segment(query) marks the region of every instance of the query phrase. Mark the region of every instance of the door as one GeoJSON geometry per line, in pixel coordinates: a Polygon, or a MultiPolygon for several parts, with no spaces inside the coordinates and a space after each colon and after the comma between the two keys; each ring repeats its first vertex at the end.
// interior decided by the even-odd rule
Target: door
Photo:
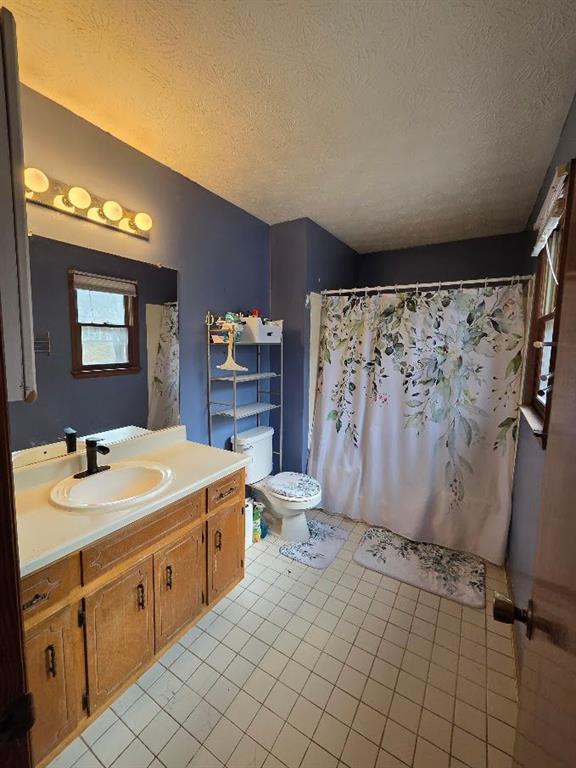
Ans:
{"type": "Polygon", "coordinates": [[[0,225],[0,293],[4,332],[4,352],[7,363],[7,388],[9,401],[18,400],[34,400],[36,396],[36,381],[32,323],[32,306],[24,182],[24,168],[20,114],[18,67],[14,18],[6,9],[1,9],[0,14],[0,131],[2,145],[0,152],[0,207],[2,211],[0,225]]]}
{"type": "Polygon", "coordinates": [[[87,660],[89,697],[89,707],[92,712],[110,699],[117,689],[145,668],[154,654],[153,575],[153,559],[150,557],[90,595],[85,599],[87,660]]]}
{"type": "Polygon", "coordinates": [[[534,630],[526,651],[519,687],[519,713],[515,749],[515,766],[525,768],[566,768],[575,766],[576,756],[576,498],[574,482],[574,471],[576,467],[576,205],[571,204],[567,233],[566,269],[561,300],[561,312],[554,381],[554,395],[551,410],[546,452],[540,525],[533,584],[534,630]]]}
{"type": "MultiPolygon", "coordinates": [[[[26,696],[27,690],[23,643],[22,619],[20,608],[20,581],[13,484],[8,425],[6,353],[3,328],[5,315],[2,295],[0,295],[0,554],[0,657],[2,661],[2,672],[0,676],[0,764],[5,768],[28,768],[31,764],[29,732],[33,722],[31,698],[26,696]]],[[[12,181],[14,177],[7,113],[6,90],[7,84],[13,90],[18,88],[17,75],[10,64],[15,62],[15,38],[13,17],[4,9],[0,13],[0,252],[3,258],[15,258],[15,225],[12,181]],[[11,57],[6,42],[11,43],[11,57]]],[[[19,216],[25,215],[25,205],[23,197],[19,203],[19,216]]],[[[20,118],[12,109],[11,122],[16,125],[20,118]]],[[[12,392],[15,379],[11,370],[10,379],[12,392]]]]}
{"type": "Polygon", "coordinates": [[[208,598],[209,602],[222,594],[228,587],[242,576],[244,567],[244,539],[245,535],[244,524],[244,510],[242,502],[224,508],[208,521],[208,598]]]}
{"type": "Polygon", "coordinates": [[[155,648],[157,652],[170,641],[179,630],[194,619],[202,610],[205,599],[206,563],[206,551],[204,529],[203,525],[176,542],[165,547],[154,556],[154,577],[155,593],[154,597],[155,615],[155,648]]]}
{"type": "Polygon", "coordinates": [[[78,624],[78,608],[67,607],[26,633],[25,648],[29,687],[34,697],[36,720],[31,733],[33,759],[36,764],[57,746],[77,725],[82,715],[82,696],[85,688],[83,631],[78,624]]]}
{"type": "MultiPolygon", "coordinates": [[[[25,671],[22,620],[20,601],[20,580],[12,468],[9,442],[8,413],[2,334],[0,333],[0,547],[0,655],[3,667],[0,677],[0,765],[4,768],[31,768],[30,742],[28,733],[34,721],[30,698],[26,695],[28,690],[25,671]],[[10,727],[13,717],[21,712],[21,725],[15,729],[10,727]]],[[[3,214],[0,206],[0,228],[3,214]]],[[[2,318],[0,313],[0,331],[2,326],[2,318]]]]}

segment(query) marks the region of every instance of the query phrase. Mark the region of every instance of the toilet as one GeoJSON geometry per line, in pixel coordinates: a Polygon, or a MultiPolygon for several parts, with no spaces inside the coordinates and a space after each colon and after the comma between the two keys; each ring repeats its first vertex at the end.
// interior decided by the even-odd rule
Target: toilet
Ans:
{"type": "Polygon", "coordinates": [[[232,437],[233,448],[250,456],[252,460],[247,469],[246,483],[250,486],[252,496],[263,503],[275,523],[279,524],[281,538],[293,542],[304,542],[310,538],[306,515],[306,510],[315,508],[321,503],[322,495],[320,482],[305,474],[293,472],[282,472],[276,475],[271,475],[273,464],[273,451],[272,444],[274,431],[272,427],[263,426],[237,433],[236,444],[232,437]]]}

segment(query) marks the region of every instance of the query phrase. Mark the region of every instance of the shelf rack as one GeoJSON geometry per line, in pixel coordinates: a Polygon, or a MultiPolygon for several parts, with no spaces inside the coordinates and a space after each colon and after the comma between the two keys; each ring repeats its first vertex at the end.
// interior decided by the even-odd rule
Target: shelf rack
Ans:
{"type": "MultiPolygon", "coordinates": [[[[236,347],[252,347],[256,349],[256,371],[242,373],[219,371],[213,367],[213,350],[219,349],[225,353],[221,355],[223,363],[227,349],[227,342],[212,342],[212,333],[219,330],[214,323],[214,315],[209,311],[206,316],[207,378],[207,403],[209,444],[213,446],[213,418],[231,418],[235,445],[238,432],[238,421],[255,416],[259,427],[261,415],[279,410],[279,427],[275,436],[278,449],[272,452],[278,457],[279,471],[282,471],[283,454],[283,335],[278,342],[255,342],[235,341],[233,352],[236,359],[236,347]],[[273,347],[279,349],[279,370],[262,370],[263,360],[262,349],[273,347]],[[238,404],[238,387],[249,383],[256,384],[256,402],[238,404]],[[232,385],[232,402],[213,399],[213,383],[232,385]],[[270,396],[278,396],[279,403],[270,402],[270,396]],[[269,389],[263,389],[267,384],[269,389]],[[272,390],[274,384],[277,388],[272,390]]],[[[270,356],[267,365],[271,365],[270,356]]]]}

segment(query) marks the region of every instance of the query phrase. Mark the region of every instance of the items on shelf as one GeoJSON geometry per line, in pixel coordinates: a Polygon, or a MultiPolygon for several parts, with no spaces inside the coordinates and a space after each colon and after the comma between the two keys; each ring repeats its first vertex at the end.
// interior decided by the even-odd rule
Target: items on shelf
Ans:
{"type": "Polygon", "coordinates": [[[235,443],[238,432],[238,425],[241,421],[253,418],[259,428],[262,420],[267,425],[270,412],[275,412],[274,421],[277,428],[274,454],[277,458],[277,466],[281,472],[283,453],[283,321],[261,318],[258,309],[253,309],[250,314],[230,311],[217,317],[209,311],[206,315],[207,389],[207,407],[209,444],[213,445],[213,419],[231,418],[233,430],[231,441],[235,443]],[[226,360],[222,362],[225,345],[227,353],[226,360]],[[238,351],[243,344],[246,348],[238,351]],[[250,367],[246,368],[238,360],[250,367]]]}
{"type": "Polygon", "coordinates": [[[211,337],[212,343],[229,343],[231,335],[235,343],[280,343],[283,329],[283,320],[273,320],[261,317],[260,310],[256,308],[247,313],[226,312],[223,317],[215,318],[210,315],[211,337]]]}
{"type": "Polygon", "coordinates": [[[264,509],[264,506],[261,502],[253,501],[253,527],[252,542],[255,543],[259,542],[263,538],[262,527],[262,517],[264,509]]]}
{"type": "Polygon", "coordinates": [[[233,355],[233,351],[237,329],[237,322],[230,320],[226,320],[222,322],[222,328],[227,332],[228,336],[227,340],[228,344],[227,357],[224,363],[217,366],[220,370],[226,370],[243,372],[247,372],[248,368],[242,366],[236,362],[233,355]]]}

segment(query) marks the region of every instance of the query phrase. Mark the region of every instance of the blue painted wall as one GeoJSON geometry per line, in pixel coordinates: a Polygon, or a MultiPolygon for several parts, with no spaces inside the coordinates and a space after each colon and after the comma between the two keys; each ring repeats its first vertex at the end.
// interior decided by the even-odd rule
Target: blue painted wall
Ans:
{"type": "Polygon", "coordinates": [[[353,287],[356,279],[357,253],[310,219],[304,218],[271,226],[270,242],[271,270],[271,311],[274,317],[283,318],[285,323],[284,344],[285,381],[284,396],[285,413],[284,426],[284,470],[305,471],[308,457],[307,439],[308,429],[309,373],[309,312],[306,306],[306,297],[309,292],[332,288],[353,287]]]}
{"type": "Polygon", "coordinates": [[[72,426],[82,435],[122,425],[147,426],[148,400],[146,333],[146,304],[159,304],[177,299],[177,271],[39,237],[31,237],[30,243],[31,278],[35,334],[50,333],[52,346],[51,355],[36,354],[36,364],[39,398],[33,403],[14,402],[9,404],[12,451],[61,439],[63,427],[72,426]],[[72,360],[69,316],[68,273],[69,268],[138,281],[139,300],[140,373],[107,377],[79,379],[71,375],[72,360]]]}
{"type": "MultiPolygon", "coordinates": [[[[205,442],[207,438],[205,314],[208,308],[217,313],[230,309],[259,307],[268,315],[270,286],[269,269],[269,228],[267,224],[117,139],[29,88],[22,87],[22,102],[25,163],[41,168],[52,177],[83,186],[102,196],[110,196],[129,207],[150,212],[154,221],[150,243],[37,206],[28,206],[29,228],[36,234],[114,254],[174,268],[179,271],[181,365],[181,413],[190,439],[205,442]]],[[[217,444],[223,445],[231,427],[222,421],[217,431],[217,444]]]]}
{"type": "Polygon", "coordinates": [[[529,254],[533,236],[528,231],[506,235],[482,238],[364,254],[359,257],[358,286],[387,285],[397,283],[430,282],[475,279],[533,273],[534,264],[529,254]]]}

